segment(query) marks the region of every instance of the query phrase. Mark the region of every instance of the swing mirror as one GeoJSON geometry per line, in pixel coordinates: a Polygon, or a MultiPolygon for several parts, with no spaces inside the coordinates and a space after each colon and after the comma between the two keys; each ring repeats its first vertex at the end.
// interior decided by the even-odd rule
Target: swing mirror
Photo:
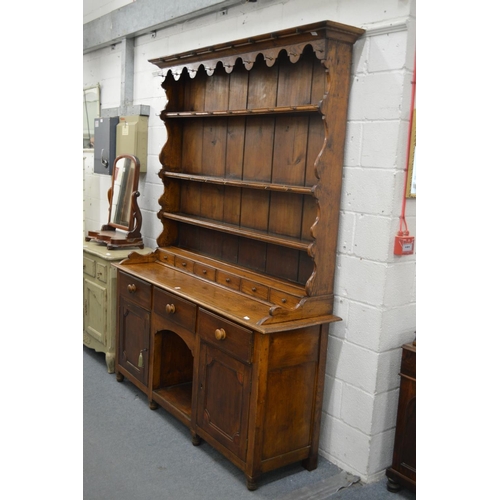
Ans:
{"type": "Polygon", "coordinates": [[[115,159],[112,176],[111,197],[109,211],[109,216],[108,225],[114,228],[128,231],[132,230],[134,221],[133,214],[133,200],[138,188],[139,176],[140,168],[138,159],[133,156],[127,155],[122,155],[115,159]]]}
{"type": "Polygon", "coordinates": [[[138,190],[140,163],[136,157],[131,155],[121,155],[114,160],[111,187],[108,192],[109,210],[108,223],[102,226],[100,231],[89,231],[84,240],[106,245],[109,250],[129,247],[135,247],[144,248],[141,234],[142,216],[137,200],[140,194],[138,190]]]}

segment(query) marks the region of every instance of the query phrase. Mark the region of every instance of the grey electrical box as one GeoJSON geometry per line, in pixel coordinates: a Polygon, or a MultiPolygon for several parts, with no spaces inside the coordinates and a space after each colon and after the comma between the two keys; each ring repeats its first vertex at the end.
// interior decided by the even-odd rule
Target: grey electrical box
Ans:
{"type": "Polygon", "coordinates": [[[112,174],[113,166],[116,155],[116,129],[119,122],[119,117],[104,117],[94,119],[94,173],[101,174],[112,174]]]}

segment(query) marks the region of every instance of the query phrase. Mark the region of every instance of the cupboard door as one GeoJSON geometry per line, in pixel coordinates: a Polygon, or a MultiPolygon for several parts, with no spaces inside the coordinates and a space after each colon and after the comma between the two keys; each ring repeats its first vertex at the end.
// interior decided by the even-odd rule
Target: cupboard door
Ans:
{"type": "Polygon", "coordinates": [[[106,342],[106,327],[107,313],[106,292],[106,288],[86,279],[84,281],[84,331],[86,332],[96,340],[104,345],[106,342]]]}
{"type": "Polygon", "coordinates": [[[149,350],[150,312],[136,305],[121,298],[119,308],[119,345],[118,362],[127,372],[143,385],[147,387],[149,368],[149,350]]]}
{"type": "Polygon", "coordinates": [[[201,341],[199,364],[198,403],[196,423],[198,428],[202,429],[240,459],[244,459],[247,446],[248,421],[251,373],[249,366],[201,341]]]}

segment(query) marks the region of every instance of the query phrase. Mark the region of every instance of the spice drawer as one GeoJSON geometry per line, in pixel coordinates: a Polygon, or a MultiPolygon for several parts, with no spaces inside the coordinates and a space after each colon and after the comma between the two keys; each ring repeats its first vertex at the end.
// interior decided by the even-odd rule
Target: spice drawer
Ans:
{"type": "Polygon", "coordinates": [[[241,290],[242,292],[260,299],[267,300],[269,293],[269,289],[265,286],[255,282],[245,279],[241,279],[241,290]]]}
{"type": "Polygon", "coordinates": [[[193,273],[194,266],[194,262],[192,260],[184,258],[184,257],[176,255],[174,263],[175,267],[176,267],[189,273],[193,273]]]}
{"type": "Polygon", "coordinates": [[[216,273],[216,269],[210,266],[198,263],[194,263],[194,274],[203,278],[213,281],[215,280],[216,273]]]}
{"type": "Polygon", "coordinates": [[[241,281],[239,277],[233,274],[218,270],[216,276],[216,282],[234,290],[239,290],[240,286],[240,281],[241,281]]]}

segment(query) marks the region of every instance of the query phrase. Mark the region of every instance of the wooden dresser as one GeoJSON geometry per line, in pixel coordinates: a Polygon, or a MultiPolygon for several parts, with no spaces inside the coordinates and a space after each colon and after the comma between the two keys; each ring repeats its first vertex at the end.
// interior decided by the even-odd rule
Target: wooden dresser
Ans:
{"type": "Polygon", "coordinates": [[[416,489],[416,342],[403,345],[402,350],[401,369],[400,373],[401,379],[395,439],[393,454],[393,462],[391,467],[387,469],[386,474],[388,478],[387,489],[393,492],[399,491],[401,484],[414,490],[416,489]]]}
{"type": "MultiPolygon", "coordinates": [[[[126,258],[131,251],[130,249],[122,250],[108,250],[106,246],[100,245],[94,242],[83,242],[83,344],[99,352],[104,352],[108,373],[114,373],[115,368],[116,306],[116,268],[111,266],[111,262],[118,262],[126,258]]],[[[147,248],[139,251],[146,254],[150,253],[153,249],[147,248]]]]}
{"type": "Polygon", "coordinates": [[[156,251],[144,257],[134,252],[127,260],[114,265],[118,270],[117,340],[117,380],[128,379],[148,395],[151,409],[162,407],[189,427],[194,445],[204,439],[245,473],[248,489],[254,490],[260,474],[300,460],[309,471],[317,467],[320,425],[329,324],[340,319],[333,314],[333,288],[352,46],[363,30],[327,21],[159,58],[151,61],[164,71],[167,104],[161,115],[167,130],[167,141],[160,154],[164,192],[159,201],[159,218],[163,226],[156,251]]]}

